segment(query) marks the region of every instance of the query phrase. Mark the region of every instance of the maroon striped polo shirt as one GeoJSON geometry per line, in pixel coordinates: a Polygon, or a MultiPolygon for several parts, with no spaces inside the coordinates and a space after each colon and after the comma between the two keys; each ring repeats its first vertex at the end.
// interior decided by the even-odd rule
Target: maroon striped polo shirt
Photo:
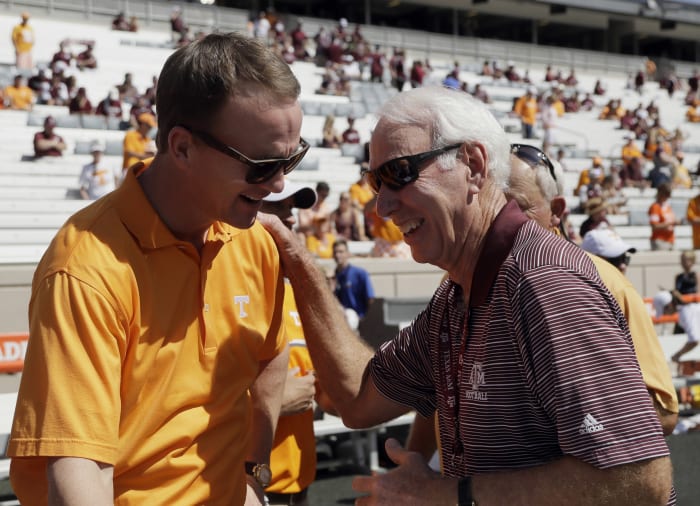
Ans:
{"type": "Polygon", "coordinates": [[[488,232],[476,269],[468,308],[465,312],[461,288],[448,279],[439,287],[426,309],[392,341],[386,342],[370,363],[370,372],[377,389],[390,399],[413,407],[426,417],[438,410],[444,472],[448,476],[464,476],[536,466],[568,454],[601,469],[670,454],[641,375],[624,316],[613,297],[603,285],[593,264],[582,250],[529,221],[512,201],[500,212],[488,232]],[[459,393],[456,404],[449,399],[450,391],[459,393]],[[448,344],[440,346],[441,333],[448,344]],[[458,390],[450,386],[451,381],[459,384],[458,390]]]}

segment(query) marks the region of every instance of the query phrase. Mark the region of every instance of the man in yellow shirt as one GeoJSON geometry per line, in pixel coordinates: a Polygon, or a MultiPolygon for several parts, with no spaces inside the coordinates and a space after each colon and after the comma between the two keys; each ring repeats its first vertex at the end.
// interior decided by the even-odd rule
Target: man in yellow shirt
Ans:
{"type": "Polygon", "coordinates": [[[28,12],[21,13],[21,22],[14,27],[12,31],[11,38],[15,49],[16,61],[16,66],[18,70],[29,70],[33,69],[32,51],[35,41],[34,29],[28,23],[30,16],[28,12]]]}
{"type": "Polygon", "coordinates": [[[26,84],[23,76],[19,74],[14,77],[13,84],[6,86],[3,92],[7,108],[15,110],[31,110],[36,100],[34,93],[26,84]]]}
{"type": "Polygon", "coordinates": [[[123,143],[123,170],[127,169],[139,161],[153,156],[155,153],[153,142],[149,134],[153,128],[157,126],[155,117],[149,113],[142,113],[137,118],[137,127],[128,131],[125,135],[123,143]]]}
{"type": "MultiPolygon", "coordinates": [[[[317,386],[310,357],[307,348],[293,290],[289,281],[285,279],[284,322],[290,350],[288,375],[284,390],[281,410],[270,459],[272,475],[272,480],[266,490],[266,495],[271,506],[302,506],[308,504],[307,496],[308,488],[315,478],[316,466],[316,447],[313,424],[313,401],[316,397],[326,410],[328,405],[317,386]]],[[[316,201],[316,192],[310,187],[287,180],[283,192],[269,194],[264,200],[261,211],[278,216],[291,231],[296,222],[293,212],[294,208],[307,209],[313,206],[316,201]]]]}
{"type": "Polygon", "coordinates": [[[538,109],[536,96],[537,90],[532,86],[527,88],[526,94],[522,96],[515,102],[513,110],[521,120],[522,130],[523,138],[530,139],[534,137],[534,130],[538,109]]]}
{"type": "Polygon", "coordinates": [[[300,86],[290,68],[261,42],[233,33],[215,33],[171,53],[161,72],[157,97],[159,149],[154,158],[132,166],[120,187],[72,216],[60,230],[35,271],[29,310],[30,338],[8,450],[12,488],[23,505],[50,504],[130,505],[153,504],[262,505],[270,479],[269,458],[287,372],[288,348],[283,325],[284,285],[277,248],[256,219],[264,197],[283,188],[285,174],[295,169],[310,146],[300,137],[302,114],[299,102],[300,86]]]}

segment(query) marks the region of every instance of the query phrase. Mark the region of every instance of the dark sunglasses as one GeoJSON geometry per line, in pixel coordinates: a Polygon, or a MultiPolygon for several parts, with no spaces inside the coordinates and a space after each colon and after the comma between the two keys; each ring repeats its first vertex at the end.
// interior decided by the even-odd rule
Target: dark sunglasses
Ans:
{"type": "Polygon", "coordinates": [[[372,190],[377,194],[383,184],[389,188],[396,191],[417,180],[425,162],[438,156],[443,153],[460,147],[464,143],[460,143],[449,145],[444,147],[421,153],[399,157],[388,161],[375,169],[363,169],[362,174],[367,176],[367,180],[372,190]]]}
{"type": "Polygon", "coordinates": [[[554,167],[551,161],[545,153],[536,147],[534,146],[522,144],[511,144],[511,153],[523,161],[534,167],[540,165],[544,165],[549,171],[551,176],[556,183],[557,180],[554,167]]]}
{"type": "Polygon", "coordinates": [[[286,158],[277,158],[258,160],[251,159],[232,147],[218,140],[206,132],[183,125],[178,125],[200,139],[210,147],[232,158],[249,166],[251,169],[246,176],[246,182],[250,184],[259,184],[273,178],[280,170],[286,175],[295,169],[307,153],[310,145],[306,140],[300,137],[300,144],[296,151],[290,156],[286,158]]]}
{"type": "Polygon", "coordinates": [[[609,258],[605,257],[605,261],[606,260],[613,265],[618,268],[624,263],[625,264],[629,266],[631,261],[631,255],[627,253],[622,253],[624,254],[617,256],[619,257],[609,258]]]}

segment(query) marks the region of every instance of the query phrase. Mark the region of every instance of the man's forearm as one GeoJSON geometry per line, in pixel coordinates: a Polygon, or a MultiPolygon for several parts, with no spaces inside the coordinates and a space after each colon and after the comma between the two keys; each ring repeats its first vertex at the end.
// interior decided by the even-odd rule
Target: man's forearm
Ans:
{"type": "Polygon", "coordinates": [[[374,351],[352,331],[347,324],[342,308],[328,287],[325,276],[309,255],[302,254],[297,258],[284,264],[285,272],[294,287],[306,341],[319,381],[341,415],[347,409],[353,410],[353,404],[362,390],[363,376],[366,367],[374,351]]]}
{"type": "Polygon", "coordinates": [[[113,505],[113,466],[82,458],[63,457],[49,459],[47,466],[48,498],[48,506],[61,506],[65,505],[78,506],[86,506],[113,505]]]}
{"type": "Polygon", "coordinates": [[[633,504],[637,506],[654,505],[666,505],[670,495],[672,483],[670,458],[666,457],[604,469],[598,469],[573,457],[564,457],[551,463],[536,467],[510,472],[503,472],[474,476],[472,483],[473,495],[479,506],[486,506],[507,504],[514,505],[525,505],[558,506],[564,504],[568,506],[633,504]]]}
{"type": "Polygon", "coordinates": [[[252,408],[251,430],[246,459],[258,463],[268,463],[277,422],[280,412],[284,387],[288,366],[288,348],[269,361],[262,363],[259,375],[250,389],[252,408]]]}

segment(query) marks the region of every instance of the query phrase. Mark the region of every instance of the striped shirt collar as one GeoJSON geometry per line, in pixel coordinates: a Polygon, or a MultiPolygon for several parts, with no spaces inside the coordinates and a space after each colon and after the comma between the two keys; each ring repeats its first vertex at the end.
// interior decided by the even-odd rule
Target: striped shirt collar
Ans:
{"type": "Polygon", "coordinates": [[[514,200],[508,202],[500,211],[491,225],[486,235],[484,245],[475,269],[469,304],[470,308],[480,306],[484,304],[500,267],[503,263],[511,250],[517,233],[521,226],[528,221],[527,217],[520,209],[514,200]]]}

